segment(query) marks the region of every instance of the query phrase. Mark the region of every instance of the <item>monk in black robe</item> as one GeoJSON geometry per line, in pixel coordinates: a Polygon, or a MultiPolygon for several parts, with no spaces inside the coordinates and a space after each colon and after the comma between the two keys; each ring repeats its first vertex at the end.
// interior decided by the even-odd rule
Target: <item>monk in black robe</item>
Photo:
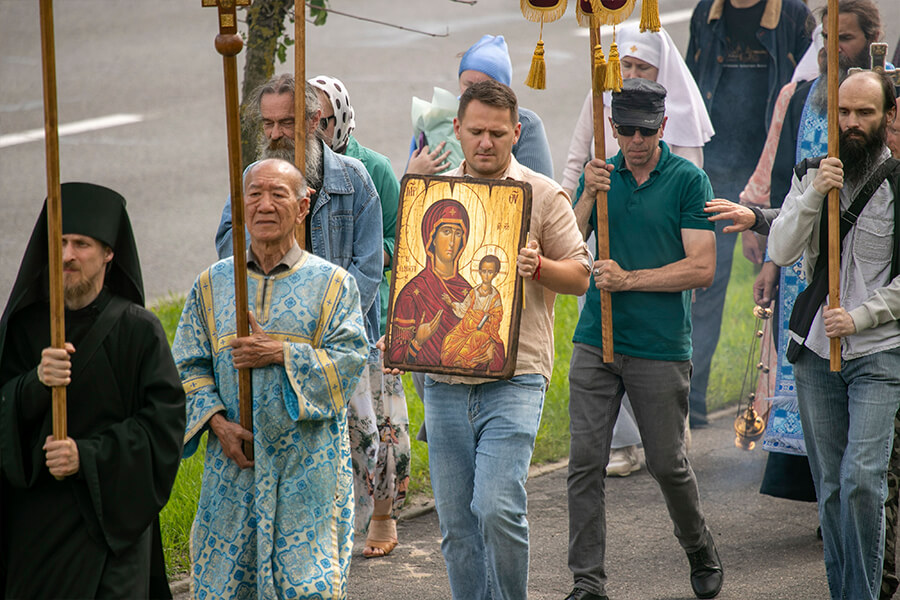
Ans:
{"type": "Polygon", "coordinates": [[[168,499],[180,461],[185,420],[185,396],[162,328],[156,317],[145,309],[138,257],[123,198],[112,190],[91,184],[73,183],[62,186],[66,350],[50,348],[46,206],[38,220],[0,324],[0,567],[0,590],[6,598],[169,598],[157,516],[168,499]],[[67,385],[68,439],[56,441],[52,436],[51,386],[67,385]]]}

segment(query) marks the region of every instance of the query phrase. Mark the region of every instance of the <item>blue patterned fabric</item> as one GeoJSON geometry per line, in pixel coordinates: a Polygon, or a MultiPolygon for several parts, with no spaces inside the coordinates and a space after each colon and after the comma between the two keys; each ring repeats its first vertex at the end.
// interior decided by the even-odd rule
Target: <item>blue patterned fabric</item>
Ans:
{"type": "MultiPolygon", "coordinates": [[[[292,269],[274,276],[248,275],[249,308],[268,335],[284,343],[285,366],[273,365],[252,370],[255,468],[242,470],[225,455],[215,434],[208,437],[200,500],[191,535],[192,598],[345,598],[346,580],[352,546],[353,500],[346,404],[362,372],[368,350],[357,286],[347,272],[306,252],[292,269]]],[[[188,397],[184,456],[193,455],[212,415],[223,410],[230,421],[239,421],[237,372],[233,365],[229,343],[235,336],[233,258],[226,258],[200,274],[188,295],[172,350],[188,397]]]]}
{"type": "Polygon", "coordinates": [[[810,99],[815,97],[817,87],[824,78],[819,77],[811,85],[806,102],[802,111],[798,131],[795,164],[799,164],[802,160],[827,154],[827,132],[828,128],[827,115],[826,111],[815,109],[810,99]]]}
{"type": "MultiPolygon", "coordinates": [[[[768,451],[799,455],[806,455],[806,448],[801,427],[797,394],[792,364],[786,359],[786,350],[790,339],[789,320],[797,297],[807,286],[802,258],[788,268],[781,268],[779,295],[779,328],[777,356],[778,360],[776,376],[775,396],[771,400],[769,419],[762,447],[768,451]]],[[[827,118],[812,107],[809,98],[814,97],[814,89],[821,77],[813,85],[803,110],[798,135],[796,159],[798,163],[803,160],[827,154],[827,118]]]]}
{"type": "Polygon", "coordinates": [[[779,293],[780,308],[779,321],[776,325],[779,329],[775,394],[771,401],[768,424],[763,440],[763,448],[768,451],[799,455],[806,455],[806,448],[801,427],[796,387],[792,364],[786,359],[786,352],[789,339],[789,319],[797,297],[807,286],[801,258],[789,268],[781,269],[779,293]]]}

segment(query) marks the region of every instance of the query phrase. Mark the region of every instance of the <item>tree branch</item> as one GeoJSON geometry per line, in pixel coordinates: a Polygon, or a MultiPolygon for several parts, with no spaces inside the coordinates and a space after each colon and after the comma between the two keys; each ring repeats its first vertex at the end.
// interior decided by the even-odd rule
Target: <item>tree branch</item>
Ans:
{"type": "MultiPolygon", "coordinates": [[[[305,2],[306,6],[308,7],[358,20],[372,23],[431,37],[449,37],[449,28],[446,29],[444,33],[433,33],[406,27],[383,21],[351,14],[334,9],[320,6],[314,6],[309,2],[305,2]]],[[[460,2],[468,4],[474,4],[478,0],[452,0],[450,1],[460,2]]]]}

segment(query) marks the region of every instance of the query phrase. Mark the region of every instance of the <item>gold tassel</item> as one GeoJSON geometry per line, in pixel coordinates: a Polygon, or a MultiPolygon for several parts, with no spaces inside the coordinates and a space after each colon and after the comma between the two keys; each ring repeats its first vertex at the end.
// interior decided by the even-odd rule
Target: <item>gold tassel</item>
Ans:
{"type": "Polygon", "coordinates": [[[610,47],[609,58],[606,69],[605,86],[605,90],[616,92],[621,92],[623,82],[620,65],[618,49],[614,40],[610,47]]]}
{"type": "Polygon", "coordinates": [[[656,32],[660,31],[661,24],[660,24],[658,0],[642,0],[642,5],[640,25],[640,32],[650,31],[652,32],[656,32]]]}
{"type": "Polygon", "coordinates": [[[600,44],[599,43],[594,46],[593,73],[593,79],[592,77],[593,91],[594,95],[598,96],[603,93],[606,81],[607,64],[600,44]]]}
{"type": "Polygon", "coordinates": [[[546,66],[544,58],[544,45],[542,40],[539,40],[533,55],[531,66],[527,77],[525,81],[526,85],[532,88],[541,90],[546,88],[546,66]]]}

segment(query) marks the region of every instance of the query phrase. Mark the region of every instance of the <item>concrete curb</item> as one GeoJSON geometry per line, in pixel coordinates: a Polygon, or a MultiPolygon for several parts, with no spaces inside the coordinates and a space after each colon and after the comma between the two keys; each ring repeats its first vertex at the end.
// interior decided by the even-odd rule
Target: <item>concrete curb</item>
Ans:
{"type": "Polygon", "coordinates": [[[191,580],[189,575],[175,581],[170,582],[170,589],[173,597],[175,598],[186,595],[190,592],[190,584],[191,580]]]}

